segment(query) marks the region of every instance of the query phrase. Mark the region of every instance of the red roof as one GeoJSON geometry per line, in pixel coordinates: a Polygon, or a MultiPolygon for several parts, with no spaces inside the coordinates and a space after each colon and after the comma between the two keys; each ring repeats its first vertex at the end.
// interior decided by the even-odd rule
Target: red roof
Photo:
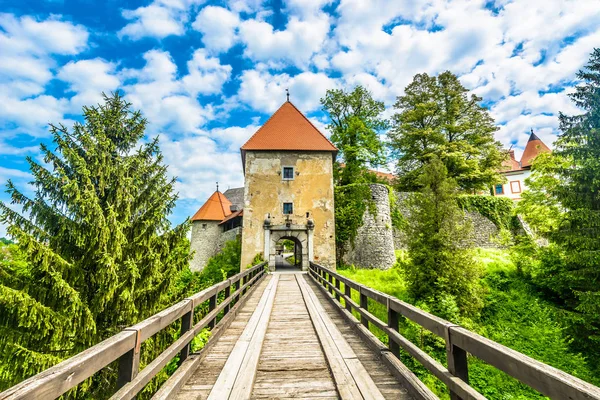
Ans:
{"type": "Polygon", "coordinates": [[[242,152],[249,150],[286,150],[327,151],[336,152],[337,148],[290,102],[288,101],[283,104],[269,119],[241,148],[242,152]]]}
{"type": "Polygon", "coordinates": [[[526,146],[523,153],[521,160],[521,167],[526,167],[530,166],[534,158],[538,155],[542,153],[551,152],[550,148],[539,139],[532,131],[530,137],[526,146]]]}
{"type": "Polygon", "coordinates": [[[196,212],[192,218],[192,221],[201,220],[222,221],[223,219],[231,214],[230,208],[232,204],[220,191],[215,191],[209,198],[200,209],[196,212]]]}
{"type": "Polygon", "coordinates": [[[219,226],[220,225],[234,218],[239,216],[243,216],[243,209],[241,210],[239,210],[232,213],[220,222],[219,226]]]}
{"type": "Polygon", "coordinates": [[[501,172],[504,172],[517,171],[522,169],[520,164],[515,158],[514,150],[512,148],[510,151],[509,149],[509,154],[510,158],[502,162],[502,168],[501,172]]]}

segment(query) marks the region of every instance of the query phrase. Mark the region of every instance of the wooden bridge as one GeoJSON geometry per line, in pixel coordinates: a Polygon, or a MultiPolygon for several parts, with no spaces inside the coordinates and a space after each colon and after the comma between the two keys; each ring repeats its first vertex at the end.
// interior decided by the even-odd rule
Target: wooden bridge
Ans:
{"type": "Polygon", "coordinates": [[[190,297],[152,317],[35,376],[0,394],[0,399],[50,399],[58,397],[112,363],[118,364],[119,375],[116,392],[105,394],[113,399],[132,399],[176,356],[180,357],[179,367],[152,399],[248,399],[252,398],[369,399],[433,399],[437,398],[400,360],[400,349],[419,362],[448,387],[453,399],[485,399],[468,384],[468,354],[481,359],[553,399],[600,399],[600,389],[565,373],[425,312],[407,303],[354,282],[313,263],[308,273],[292,272],[268,274],[263,263],[190,297]],[[407,318],[445,340],[447,352],[446,366],[437,361],[398,332],[398,318],[407,318]],[[180,320],[181,336],[157,358],[140,370],[140,346],[147,339],[180,320]],[[211,338],[201,351],[190,354],[190,341],[205,328],[211,329],[211,338]],[[368,329],[373,325],[387,335],[389,346],[382,343],[368,329]],[[373,306],[388,310],[386,323],[372,314],[373,306]]]}

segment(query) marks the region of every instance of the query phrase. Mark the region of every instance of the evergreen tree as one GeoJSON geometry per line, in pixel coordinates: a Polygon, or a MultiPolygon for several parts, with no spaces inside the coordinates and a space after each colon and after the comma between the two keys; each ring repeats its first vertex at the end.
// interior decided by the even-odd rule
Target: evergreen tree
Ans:
{"type": "MultiPolygon", "coordinates": [[[[0,380],[5,388],[89,347],[162,309],[174,281],[188,263],[189,244],[187,240],[188,222],[172,227],[167,217],[175,206],[174,179],[168,179],[157,139],[141,144],[147,122],[138,111],[133,112],[119,94],[115,94],[96,107],[83,107],[84,123],[75,123],[71,133],[65,126],[50,125],[56,150],[41,145],[44,165],[28,157],[35,190],[34,196],[27,196],[9,181],[7,187],[13,203],[22,206],[22,215],[0,202],[1,222],[7,223],[9,234],[16,239],[25,264],[1,263],[0,268],[0,365],[12,367],[0,369],[0,380]]],[[[108,392],[116,373],[104,370],[104,374],[95,375],[87,395],[98,399],[108,392]]]]}
{"type": "Polygon", "coordinates": [[[454,319],[455,314],[471,316],[477,313],[482,307],[482,291],[479,281],[483,271],[480,265],[473,259],[472,238],[472,225],[457,204],[457,186],[455,180],[449,177],[445,165],[438,159],[434,157],[424,167],[418,181],[422,191],[413,194],[409,200],[409,207],[407,231],[409,261],[404,264],[409,292],[417,302],[426,302],[433,312],[445,318],[454,319]]]}
{"type": "Polygon", "coordinates": [[[449,176],[455,179],[461,189],[467,191],[486,190],[493,184],[502,182],[502,178],[497,171],[501,169],[501,164],[506,155],[500,143],[494,139],[494,132],[498,129],[488,111],[479,104],[482,99],[473,94],[469,97],[465,88],[454,74],[447,71],[436,77],[425,74],[417,74],[405,90],[405,94],[398,97],[394,107],[398,110],[393,119],[393,126],[389,133],[390,145],[397,160],[397,169],[400,190],[419,190],[418,177],[426,164],[434,157],[439,158],[446,166],[449,176]]]}
{"type": "Polygon", "coordinates": [[[337,176],[336,181],[341,185],[368,181],[372,181],[373,177],[368,177],[368,166],[377,166],[385,163],[385,148],[378,135],[387,128],[388,122],[380,116],[385,108],[383,102],[375,101],[368,90],[361,86],[356,86],[350,93],[340,89],[327,90],[326,96],[320,100],[324,111],[328,114],[330,121],[328,128],[331,132],[331,140],[338,147],[340,154],[344,161],[343,169],[338,164],[335,172],[337,176]]]}
{"type": "Polygon", "coordinates": [[[584,70],[578,71],[577,78],[584,82],[576,87],[576,91],[569,95],[576,106],[584,111],[580,115],[568,116],[561,113],[559,117],[561,133],[555,144],[554,157],[569,161],[565,163],[558,163],[550,173],[558,177],[557,183],[550,189],[550,193],[558,202],[563,212],[557,229],[551,231],[549,237],[562,250],[561,263],[552,257],[546,264],[546,272],[549,277],[548,286],[560,295],[566,306],[570,310],[571,334],[582,351],[597,359],[600,354],[600,166],[600,47],[592,52],[591,57],[584,70]]]}

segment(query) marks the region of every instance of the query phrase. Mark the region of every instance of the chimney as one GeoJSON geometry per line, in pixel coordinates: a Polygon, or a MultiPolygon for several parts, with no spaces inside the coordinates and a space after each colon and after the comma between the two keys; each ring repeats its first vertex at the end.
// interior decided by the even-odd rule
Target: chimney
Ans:
{"type": "Polygon", "coordinates": [[[511,160],[515,160],[516,162],[515,155],[515,151],[514,149],[511,149],[510,148],[509,153],[511,160]]]}

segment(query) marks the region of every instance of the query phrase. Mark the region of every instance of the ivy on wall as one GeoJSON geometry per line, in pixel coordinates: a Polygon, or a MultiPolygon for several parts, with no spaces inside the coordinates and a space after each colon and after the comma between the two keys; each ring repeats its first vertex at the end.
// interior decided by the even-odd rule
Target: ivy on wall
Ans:
{"type": "Polygon", "coordinates": [[[368,184],[348,184],[350,185],[339,186],[335,187],[335,212],[336,234],[336,245],[338,252],[338,259],[340,259],[347,242],[353,243],[359,228],[363,223],[363,216],[367,207],[372,215],[376,215],[376,209],[375,204],[372,200],[371,190],[368,184]]]}
{"type": "Polygon", "coordinates": [[[513,201],[507,198],[490,196],[476,195],[462,195],[457,198],[458,205],[465,211],[476,211],[491,221],[500,229],[512,229],[516,227],[515,222],[513,201]]]}

